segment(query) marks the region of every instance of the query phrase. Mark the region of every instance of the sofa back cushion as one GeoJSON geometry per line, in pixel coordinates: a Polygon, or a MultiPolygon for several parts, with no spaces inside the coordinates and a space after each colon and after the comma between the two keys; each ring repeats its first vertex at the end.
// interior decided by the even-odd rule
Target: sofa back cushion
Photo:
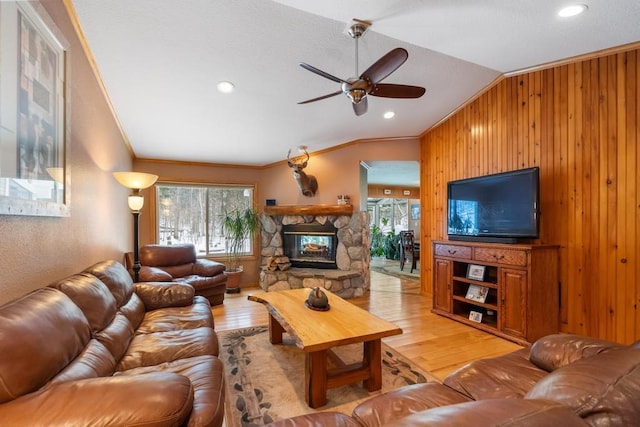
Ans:
{"type": "Polygon", "coordinates": [[[94,275],[104,283],[110,291],[115,299],[117,307],[120,308],[128,302],[134,291],[133,281],[129,273],[122,264],[112,260],[97,263],[83,271],[85,272],[94,275]]]}
{"type": "Polygon", "coordinates": [[[630,348],[615,349],[582,359],[554,371],[541,380],[526,394],[525,399],[543,399],[555,401],[571,408],[590,425],[624,426],[637,425],[640,417],[640,349],[630,348]]]}
{"type": "Polygon", "coordinates": [[[160,267],[178,266],[185,264],[193,264],[196,260],[196,255],[195,246],[191,244],[165,245],[150,244],[141,246],[139,253],[140,263],[145,266],[160,267]]]}
{"type": "Polygon", "coordinates": [[[10,401],[40,388],[61,371],[82,352],[90,339],[90,326],[82,311],[63,293],[55,289],[47,287],[35,291],[0,307],[0,403],[10,401]]]}
{"type": "Polygon", "coordinates": [[[134,292],[134,283],[129,273],[123,265],[113,260],[99,262],[86,269],[85,272],[96,276],[109,290],[115,299],[117,310],[125,316],[129,321],[134,330],[141,324],[145,311],[144,305],[134,292]]]}
{"type": "Polygon", "coordinates": [[[92,332],[95,333],[103,329],[112,322],[116,314],[116,302],[113,296],[107,287],[96,277],[87,273],[80,273],[68,277],[50,285],[66,294],[82,311],[89,322],[92,332]]]}
{"type": "Polygon", "coordinates": [[[552,334],[544,337],[536,341],[532,346],[530,352],[530,361],[541,369],[549,372],[572,363],[580,359],[593,356],[609,350],[613,348],[622,348],[622,345],[611,342],[589,337],[569,334],[552,334]]]}
{"type": "Polygon", "coordinates": [[[65,382],[92,378],[112,376],[115,370],[116,363],[112,354],[102,343],[95,339],[92,339],[78,356],[62,371],[51,380],[51,384],[56,384],[65,382]]]}

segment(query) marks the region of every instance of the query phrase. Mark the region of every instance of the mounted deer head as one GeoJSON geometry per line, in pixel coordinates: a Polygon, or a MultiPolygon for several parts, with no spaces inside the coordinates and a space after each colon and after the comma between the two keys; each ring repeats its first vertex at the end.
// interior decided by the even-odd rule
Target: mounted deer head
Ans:
{"type": "Polygon", "coordinates": [[[299,188],[304,196],[309,197],[315,196],[318,188],[318,184],[315,176],[307,175],[303,170],[307,165],[309,155],[305,148],[304,153],[307,157],[304,161],[297,163],[290,159],[291,150],[288,151],[287,160],[288,165],[293,171],[293,176],[299,188]]]}

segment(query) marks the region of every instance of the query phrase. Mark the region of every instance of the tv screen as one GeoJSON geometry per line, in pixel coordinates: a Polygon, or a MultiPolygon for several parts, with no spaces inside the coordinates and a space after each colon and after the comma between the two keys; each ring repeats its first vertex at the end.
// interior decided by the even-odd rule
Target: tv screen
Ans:
{"type": "Polygon", "coordinates": [[[447,190],[448,198],[448,235],[451,240],[502,241],[513,242],[519,238],[538,238],[539,174],[539,169],[535,167],[514,171],[449,182],[447,190]]]}

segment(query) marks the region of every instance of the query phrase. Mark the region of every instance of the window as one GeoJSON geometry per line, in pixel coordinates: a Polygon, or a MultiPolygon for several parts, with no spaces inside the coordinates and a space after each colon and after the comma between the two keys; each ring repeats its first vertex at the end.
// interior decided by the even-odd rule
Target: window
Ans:
{"type": "Polygon", "coordinates": [[[370,216],[370,226],[377,225],[384,233],[392,231],[396,233],[402,230],[407,230],[409,225],[409,213],[408,209],[409,203],[409,199],[402,199],[388,198],[380,199],[368,198],[368,209],[370,216]]]}
{"type": "MultiPolygon", "coordinates": [[[[156,219],[157,241],[161,244],[171,244],[194,243],[198,256],[226,256],[225,241],[222,231],[222,221],[224,213],[253,206],[254,186],[211,185],[185,184],[156,184],[156,191],[156,219]]],[[[245,255],[251,255],[253,251],[253,242],[249,238],[245,245],[245,255]]]]}

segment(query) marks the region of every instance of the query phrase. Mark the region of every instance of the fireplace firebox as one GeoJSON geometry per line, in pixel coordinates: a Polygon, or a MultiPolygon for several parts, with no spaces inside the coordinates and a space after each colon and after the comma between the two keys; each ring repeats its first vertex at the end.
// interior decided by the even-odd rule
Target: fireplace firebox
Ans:
{"type": "Polygon", "coordinates": [[[283,252],[285,256],[289,257],[292,267],[331,269],[337,269],[336,254],[338,241],[337,236],[337,230],[330,221],[323,224],[315,223],[296,224],[284,225],[282,229],[283,252]]]}

